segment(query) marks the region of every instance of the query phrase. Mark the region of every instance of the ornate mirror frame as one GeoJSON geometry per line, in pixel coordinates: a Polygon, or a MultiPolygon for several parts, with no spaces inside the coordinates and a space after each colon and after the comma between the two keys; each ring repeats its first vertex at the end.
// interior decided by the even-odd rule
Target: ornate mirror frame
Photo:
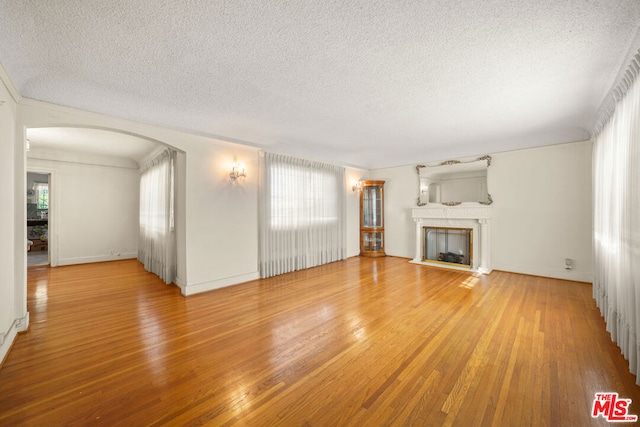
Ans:
{"type": "MultiPolygon", "coordinates": [[[[417,200],[417,206],[424,206],[428,204],[428,200],[424,200],[423,197],[426,193],[428,197],[428,191],[424,193],[424,188],[422,180],[424,178],[421,174],[421,170],[424,168],[432,168],[441,167],[479,162],[486,162],[486,166],[488,169],[491,164],[492,158],[488,154],[475,159],[467,160],[448,160],[440,163],[429,165],[417,165],[416,170],[418,177],[419,192],[417,200]]],[[[476,202],[483,205],[491,205],[493,201],[492,197],[487,188],[487,199],[478,201],[476,202]]],[[[442,205],[453,206],[461,204],[464,201],[448,201],[441,203],[442,205]]]]}

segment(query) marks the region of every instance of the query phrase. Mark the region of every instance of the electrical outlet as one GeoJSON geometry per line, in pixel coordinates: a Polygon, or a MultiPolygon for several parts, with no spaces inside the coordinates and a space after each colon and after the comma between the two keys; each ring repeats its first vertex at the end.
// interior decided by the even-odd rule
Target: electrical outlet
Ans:
{"type": "Polygon", "coordinates": [[[572,270],[573,266],[573,260],[568,258],[566,259],[565,260],[565,269],[568,270],[572,270]]]}

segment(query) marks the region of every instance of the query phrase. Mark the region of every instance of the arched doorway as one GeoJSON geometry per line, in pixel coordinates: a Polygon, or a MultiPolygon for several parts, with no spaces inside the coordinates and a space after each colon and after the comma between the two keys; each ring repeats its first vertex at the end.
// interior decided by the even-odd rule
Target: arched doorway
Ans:
{"type": "MultiPolygon", "coordinates": [[[[46,225],[39,225],[37,237],[27,222],[27,237],[42,239],[46,243],[51,267],[65,265],[133,258],[137,257],[137,236],[139,197],[139,171],[146,161],[167,147],[166,143],[145,137],[111,129],[70,126],[34,127],[25,129],[29,150],[26,155],[26,170],[50,175],[49,190],[49,205],[46,210],[33,208],[33,199],[27,199],[27,221],[34,219],[29,217],[36,211],[38,215],[46,216],[46,225]]],[[[25,185],[30,185],[27,178],[25,185]]]]}

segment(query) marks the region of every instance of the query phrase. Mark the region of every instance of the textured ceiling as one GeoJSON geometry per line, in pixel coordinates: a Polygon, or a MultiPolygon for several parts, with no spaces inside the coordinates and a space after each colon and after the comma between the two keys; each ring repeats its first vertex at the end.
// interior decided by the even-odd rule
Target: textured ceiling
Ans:
{"type": "Polygon", "coordinates": [[[587,139],[597,117],[597,112],[635,42],[640,21],[640,0],[445,0],[437,1],[355,0],[351,1],[71,0],[0,0],[0,62],[24,97],[222,138],[289,154],[367,168],[377,168],[587,139]]]}

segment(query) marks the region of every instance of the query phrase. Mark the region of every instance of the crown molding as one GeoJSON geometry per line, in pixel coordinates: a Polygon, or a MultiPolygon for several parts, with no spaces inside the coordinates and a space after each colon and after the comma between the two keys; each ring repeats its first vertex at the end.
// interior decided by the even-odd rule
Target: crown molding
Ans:
{"type": "MultiPolygon", "coordinates": [[[[10,77],[1,63],[0,64],[0,80],[9,93],[12,98],[14,102],[18,103],[22,102],[23,98],[13,83],[10,77]]],[[[0,100],[0,106],[6,101],[4,100],[0,100]]]]}

